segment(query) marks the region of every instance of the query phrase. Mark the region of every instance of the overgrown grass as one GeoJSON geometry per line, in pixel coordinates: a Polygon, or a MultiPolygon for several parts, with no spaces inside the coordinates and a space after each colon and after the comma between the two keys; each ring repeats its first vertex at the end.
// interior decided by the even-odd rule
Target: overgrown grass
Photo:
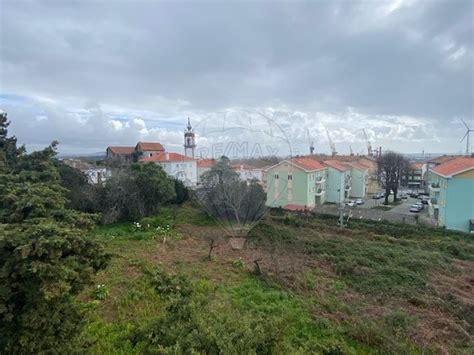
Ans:
{"type": "MultiPolygon", "coordinates": [[[[474,260],[474,244],[470,236],[465,234],[427,227],[355,220],[349,223],[349,229],[342,231],[335,227],[328,229],[328,218],[301,218],[300,217],[273,217],[270,222],[262,223],[253,235],[260,239],[264,237],[273,239],[311,255],[319,256],[330,262],[338,274],[357,291],[372,294],[381,297],[387,296],[414,297],[428,291],[428,278],[431,271],[438,270],[455,273],[450,263],[454,259],[474,260]]],[[[337,223],[335,217],[332,222],[337,223]]]]}
{"type": "MultiPolygon", "coordinates": [[[[316,268],[308,269],[300,276],[302,292],[293,292],[270,275],[254,276],[240,259],[206,261],[202,258],[190,260],[179,247],[187,238],[172,240],[167,252],[172,254],[165,263],[153,252],[164,245],[154,238],[154,229],[159,226],[186,224],[198,226],[214,226],[213,220],[190,204],[179,209],[163,208],[159,215],[139,221],[144,228],[138,228],[131,222],[98,227],[92,233],[93,237],[103,240],[108,250],[115,255],[108,268],[98,276],[96,284],[104,284],[110,292],[104,300],[92,300],[89,290],[81,299],[91,317],[83,336],[86,350],[93,353],[130,354],[156,351],[164,353],[190,353],[191,349],[203,353],[246,353],[416,353],[436,351],[431,345],[420,347],[407,337],[415,331],[420,318],[402,306],[407,302],[415,307],[443,309],[466,323],[472,322],[472,310],[456,305],[455,300],[442,301],[431,288],[430,276],[435,270],[451,276],[458,273],[452,264],[455,259],[474,261],[473,241],[469,235],[430,227],[361,220],[349,221],[347,229],[339,230],[335,216],[321,216],[302,218],[281,214],[267,218],[250,233],[252,245],[262,252],[271,248],[316,260],[332,266],[332,273],[326,273],[316,268]],[[364,311],[369,308],[368,301],[383,305],[381,313],[373,314],[364,311]],[[171,296],[181,289],[188,287],[193,291],[185,296],[171,296]],[[185,281],[174,284],[174,275],[185,281]],[[156,268],[162,272],[157,285],[156,268]]],[[[460,352],[466,351],[467,341],[461,342],[460,352]]]]}

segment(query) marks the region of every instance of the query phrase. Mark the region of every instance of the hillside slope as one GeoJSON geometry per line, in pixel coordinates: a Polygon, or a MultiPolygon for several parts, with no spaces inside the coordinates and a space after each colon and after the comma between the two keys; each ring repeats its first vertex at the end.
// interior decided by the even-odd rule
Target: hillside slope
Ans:
{"type": "Polygon", "coordinates": [[[94,287],[79,298],[90,314],[90,321],[83,337],[96,353],[140,353],[147,352],[180,353],[186,350],[209,353],[400,353],[447,352],[468,353],[473,350],[474,312],[474,245],[471,236],[428,228],[373,222],[354,221],[344,230],[339,229],[332,218],[302,218],[280,215],[269,215],[251,233],[243,250],[233,250],[221,229],[199,211],[187,205],[178,211],[164,210],[159,216],[145,220],[138,226],[131,223],[100,227],[93,231],[92,237],[102,240],[114,257],[110,265],[97,279],[97,285],[104,285],[104,296],[94,287]],[[209,259],[211,240],[215,246],[209,259]]]}

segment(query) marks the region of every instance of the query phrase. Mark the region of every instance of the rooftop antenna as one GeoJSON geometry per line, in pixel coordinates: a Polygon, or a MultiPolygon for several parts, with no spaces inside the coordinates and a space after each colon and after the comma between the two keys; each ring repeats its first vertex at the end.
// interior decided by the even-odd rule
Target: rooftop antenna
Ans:
{"type": "Polygon", "coordinates": [[[365,128],[363,129],[364,137],[366,142],[367,148],[368,156],[373,156],[373,152],[371,144],[369,140],[368,139],[368,138],[365,128]]]}
{"type": "Polygon", "coordinates": [[[328,130],[326,126],[325,128],[327,135],[329,143],[332,156],[335,156],[337,153],[335,146],[335,145],[332,140],[331,138],[328,130]]]}
{"type": "Polygon", "coordinates": [[[310,155],[313,155],[314,153],[314,143],[310,138],[309,130],[307,127],[306,131],[308,143],[309,145],[310,155]]]}
{"type": "Polygon", "coordinates": [[[473,132],[474,132],[474,129],[470,129],[468,125],[466,124],[464,120],[461,119],[461,120],[466,128],[466,132],[464,136],[463,137],[460,142],[462,142],[465,138],[466,140],[466,155],[470,155],[469,151],[470,147],[469,143],[470,139],[470,133],[473,132]],[[467,140],[466,138],[467,136],[467,140]]]}

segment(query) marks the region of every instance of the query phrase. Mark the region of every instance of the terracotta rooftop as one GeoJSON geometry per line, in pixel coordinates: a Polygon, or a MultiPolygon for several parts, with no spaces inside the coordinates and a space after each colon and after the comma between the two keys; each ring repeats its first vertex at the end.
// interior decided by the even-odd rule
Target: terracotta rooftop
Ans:
{"type": "Polygon", "coordinates": [[[190,161],[194,161],[194,159],[178,153],[160,153],[149,157],[147,157],[140,160],[140,162],[173,162],[190,161]]]}
{"type": "Polygon", "coordinates": [[[215,159],[199,159],[197,162],[197,167],[200,168],[208,168],[212,167],[215,163],[215,159]]]}
{"type": "Polygon", "coordinates": [[[138,142],[137,145],[137,150],[142,151],[165,151],[164,147],[160,143],[144,142],[138,142]]]}
{"type": "Polygon", "coordinates": [[[294,158],[290,160],[292,161],[291,162],[297,166],[305,170],[310,171],[320,170],[325,168],[326,167],[319,162],[315,160],[307,158],[294,158]]]}
{"type": "Polygon", "coordinates": [[[304,206],[302,206],[294,204],[288,204],[284,206],[283,209],[291,211],[304,211],[308,209],[304,206]]]}
{"type": "Polygon", "coordinates": [[[332,160],[334,160],[346,162],[355,162],[361,160],[367,160],[371,161],[376,162],[376,158],[365,155],[333,155],[316,154],[314,155],[308,155],[302,156],[302,157],[319,161],[332,160]]]}
{"type": "Polygon", "coordinates": [[[424,164],[422,163],[417,162],[414,162],[410,163],[410,168],[413,169],[422,169],[424,164]]]}
{"type": "Polygon", "coordinates": [[[110,146],[106,149],[108,149],[115,154],[121,154],[126,155],[133,154],[134,150],[134,147],[118,146],[110,146]]]}
{"type": "Polygon", "coordinates": [[[345,165],[347,165],[364,171],[369,170],[369,167],[359,162],[356,161],[348,163],[344,162],[342,163],[345,165]]]}
{"type": "Polygon", "coordinates": [[[461,157],[462,156],[446,155],[442,155],[444,156],[439,156],[428,161],[430,163],[440,164],[448,161],[453,159],[461,157]]]}
{"type": "Polygon", "coordinates": [[[340,171],[345,171],[351,168],[342,162],[335,160],[327,160],[323,162],[326,165],[340,171]]]}
{"type": "Polygon", "coordinates": [[[464,172],[470,170],[474,170],[474,158],[470,157],[457,157],[457,158],[449,160],[437,166],[432,169],[433,172],[444,177],[450,177],[464,172]]]}

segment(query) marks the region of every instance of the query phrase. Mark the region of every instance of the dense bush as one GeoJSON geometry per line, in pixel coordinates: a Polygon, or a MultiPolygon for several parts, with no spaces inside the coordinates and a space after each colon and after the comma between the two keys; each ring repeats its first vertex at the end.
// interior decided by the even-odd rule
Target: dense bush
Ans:
{"type": "Polygon", "coordinates": [[[118,172],[111,178],[107,182],[104,189],[102,200],[102,210],[105,224],[119,220],[139,220],[147,216],[153,215],[159,211],[160,207],[172,201],[176,198],[175,186],[173,180],[168,177],[166,173],[160,166],[150,163],[145,164],[137,163],[126,169],[118,172]]]}
{"type": "Polygon", "coordinates": [[[69,166],[60,161],[55,161],[55,165],[59,173],[61,186],[67,189],[66,197],[67,199],[67,207],[76,210],[84,212],[93,213],[100,212],[101,192],[101,186],[88,183],[87,176],[79,170],[69,166]]]}
{"type": "Polygon", "coordinates": [[[249,280],[242,285],[228,290],[224,295],[218,296],[209,284],[193,284],[183,275],[171,275],[159,269],[151,275],[151,284],[166,302],[165,312],[161,317],[135,329],[130,339],[136,350],[142,353],[180,353],[233,354],[318,353],[349,351],[348,347],[334,328],[324,322],[318,323],[311,320],[305,311],[292,296],[283,292],[264,287],[257,280],[249,280]]]}

